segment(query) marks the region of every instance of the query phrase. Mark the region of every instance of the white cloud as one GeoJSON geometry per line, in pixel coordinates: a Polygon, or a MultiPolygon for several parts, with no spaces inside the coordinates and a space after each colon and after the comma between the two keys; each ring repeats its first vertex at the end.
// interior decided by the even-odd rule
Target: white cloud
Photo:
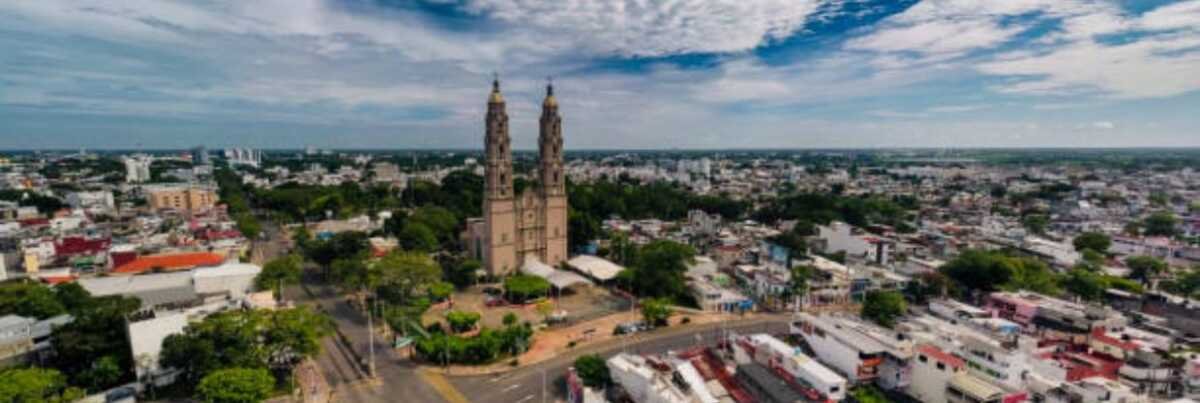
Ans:
{"type": "Polygon", "coordinates": [[[1116,124],[1110,121],[1097,121],[1092,123],[1092,127],[1098,129],[1107,130],[1111,130],[1116,128],[1116,124]]]}
{"type": "Polygon", "coordinates": [[[1200,46],[1200,36],[1180,35],[1167,37],[1148,37],[1136,42],[1118,45],[1105,45],[1089,40],[1079,41],[1044,53],[1022,52],[995,61],[978,64],[978,69],[986,74],[1023,77],[1027,79],[996,87],[1000,92],[1035,94],[1071,93],[1093,88],[1115,98],[1144,98],[1174,96],[1200,89],[1200,53],[1194,52],[1165,57],[1164,53],[1183,50],[1200,46]]]}
{"type": "Polygon", "coordinates": [[[945,105],[943,106],[939,106],[927,108],[927,112],[938,113],[957,113],[974,111],[988,108],[988,105],[945,105]]]}
{"type": "Polygon", "coordinates": [[[787,38],[800,29],[819,6],[818,0],[684,0],[662,1],[626,0],[567,0],[545,1],[513,0],[468,0],[464,6],[467,10],[509,23],[516,29],[530,28],[549,33],[547,37],[577,44],[595,53],[634,56],[659,56],[686,53],[724,53],[750,50],[770,41],[787,38]]]}

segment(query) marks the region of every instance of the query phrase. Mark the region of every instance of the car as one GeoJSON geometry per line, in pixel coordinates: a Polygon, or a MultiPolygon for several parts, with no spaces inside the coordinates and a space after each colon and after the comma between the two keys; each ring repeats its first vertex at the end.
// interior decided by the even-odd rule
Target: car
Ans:
{"type": "Polygon", "coordinates": [[[630,334],[639,332],[647,330],[648,328],[645,323],[640,321],[634,322],[629,322],[618,324],[614,329],[614,334],[630,334]]]}
{"type": "Polygon", "coordinates": [[[109,390],[105,395],[105,403],[136,403],[136,396],[137,392],[135,388],[131,386],[125,386],[109,390]]]}
{"type": "Polygon", "coordinates": [[[490,296],[485,297],[485,306],[490,307],[495,307],[507,305],[507,301],[504,300],[504,298],[497,296],[492,296],[488,295],[490,296]]]}

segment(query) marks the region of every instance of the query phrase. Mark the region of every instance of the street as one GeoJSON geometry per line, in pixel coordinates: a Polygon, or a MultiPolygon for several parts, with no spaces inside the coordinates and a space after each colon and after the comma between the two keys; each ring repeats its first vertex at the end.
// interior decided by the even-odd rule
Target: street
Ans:
{"type": "Polygon", "coordinates": [[[587,354],[598,354],[606,359],[620,352],[639,353],[658,353],[681,350],[699,345],[714,345],[724,330],[744,333],[787,333],[787,318],[780,316],[771,316],[745,322],[735,322],[724,327],[715,324],[686,329],[663,329],[650,333],[632,335],[631,339],[594,346],[583,347],[571,354],[565,354],[545,362],[518,369],[496,376],[449,377],[458,390],[472,402],[488,403],[493,402],[533,403],[552,402],[565,396],[563,381],[567,368],[571,366],[577,357],[587,354]]]}
{"type": "MultiPolygon", "coordinates": [[[[496,375],[472,376],[447,376],[435,367],[422,367],[396,352],[383,337],[375,337],[376,366],[377,378],[372,379],[368,376],[365,363],[370,346],[365,315],[354,308],[331,286],[320,283],[308,275],[303,286],[287,287],[284,292],[286,298],[299,304],[308,305],[327,313],[337,326],[338,334],[325,338],[322,351],[316,360],[322,374],[334,390],[332,402],[472,402],[535,403],[557,401],[566,395],[562,382],[567,370],[579,355],[598,354],[607,358],[623,351],[633,353],[659,353],[715,343],[724,331],[785,333],[787,329],[787,315],[761,316],[741,321],[659,329],[648,333],[640,333],[584,347],[543,362],[496,375]]],[[[268,239],[257,241],[252,256],[264,262],[281,255],[287,248],[284,234],[276,227],[267,227],[268,239]]]]}

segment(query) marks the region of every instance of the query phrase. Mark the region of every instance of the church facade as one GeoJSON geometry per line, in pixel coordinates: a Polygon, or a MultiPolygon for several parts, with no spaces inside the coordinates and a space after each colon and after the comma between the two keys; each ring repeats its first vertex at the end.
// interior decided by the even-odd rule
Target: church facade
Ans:
{"type": "Polygon", "coordinates": [[[487,105],[485,121],[485,165],[483,217],[469,220],[466,238],[468,252],[483,262],[484,268],[490,276],[503,276],[513,274],[529,261],[536,261],[556,267],[568,257],[567,244],[568,206],[563,168],[561,118],[552,85],[548,85],[540,119],[538,142],[539,158],[535,185],[527,188],[516,194],[514,190],[512,154],[507,113],[499,82],[495,79],[487,105]]]}

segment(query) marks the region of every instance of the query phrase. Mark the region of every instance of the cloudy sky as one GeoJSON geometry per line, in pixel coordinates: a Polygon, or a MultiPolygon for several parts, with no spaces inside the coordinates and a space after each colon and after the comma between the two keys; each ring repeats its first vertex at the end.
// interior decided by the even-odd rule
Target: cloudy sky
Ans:
{"type": "Polygon", "coordinates": [[[16,0],[0,2],[0,149],[240,146],[271,148],[480,148],[484,106],[492,72],[500,73],[517,147],[532,149],[545,78],[553,75],[561,105],[567,148],[753,148],[1045,146],[1200,146],[1200,1],[975,0],[252,0],[200,1],[128,0],[16,0]]]}

